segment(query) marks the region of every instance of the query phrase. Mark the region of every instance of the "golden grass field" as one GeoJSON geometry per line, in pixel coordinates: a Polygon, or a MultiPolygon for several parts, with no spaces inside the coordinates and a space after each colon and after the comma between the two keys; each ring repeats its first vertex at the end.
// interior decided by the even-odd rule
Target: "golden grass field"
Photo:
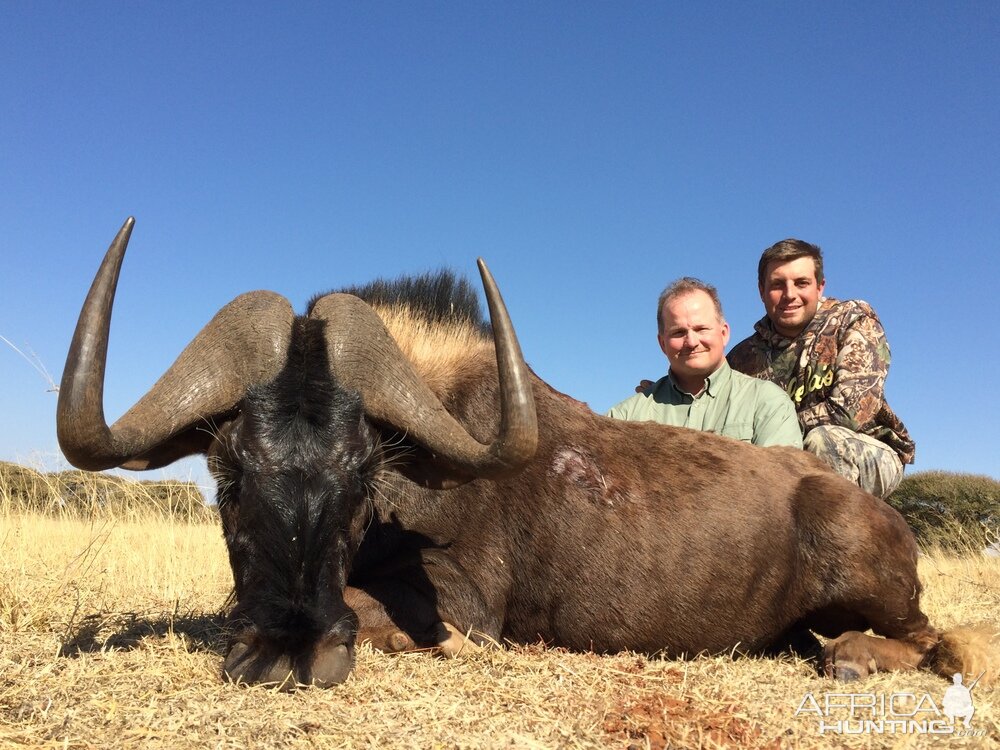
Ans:
{"type": "MultiPolygon", "coordinates": [[[[1000,747],[1000,686],[976,685],[972,736],[903,734],[820,735],[815,713],[795,714],[808,692],[819,702],[845,690],[872,695],[914,694],[918,704],[926,692],[939,707],[948,682],[931,673],[879,674],[849,688],[818,677],[812,665],[796,659],[734,659],[724,655],[677,661],[630,653],[607,656],[566,652],[539,644],[481,651],[452,660],[424,654],[385,655],[360,646],[355,671],[345,685],[329,690],[307,689],[288,694],[225,683],[219,678],[225,639],[221,614],[232,582],[221,534],[210,513],[76,512],[22,507],[0,481],[0,747],[91,748],[681,748],[1000,747]]],[[[937,627],[1000,620],[1000,560],[972,552],[959,556],[932,552],[921,561],[926,609],[937,627]]],[[[915,709],[914,702],[897,698],[901,711],[915,709]]],[[[917,718],[928,718],[926,703],[917,718]]]]}

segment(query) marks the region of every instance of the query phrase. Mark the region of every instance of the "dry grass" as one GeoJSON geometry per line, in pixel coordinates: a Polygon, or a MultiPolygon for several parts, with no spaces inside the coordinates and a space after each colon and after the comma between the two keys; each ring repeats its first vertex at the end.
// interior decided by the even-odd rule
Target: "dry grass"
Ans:
{"type": "Polygon", "coordinates": [[[0,513],[7,514],[19,511],[30,511],[43,515],[58,517],[92,518],[101,517],[122,520],[148,520],[151,516],[163,519],[178,518],[190,521],[213,521],[216,511],[206,504],[196,484],[176,480],[138,481],[113,475],[75,470],[47,473],[16,464],[0,461],[0,513]]]}
{"type": "MultiPolygon", "coordinates": [[[[224,634],[218,613],[232,585],[223,543],[216,524],[155,513],[146,518],[84,518],[19,510],[10,501],[0,506],[0,747],[95,748],[197,748],[288,747],[406,748],[793,747],[996,747],[1000,741],[1000,687],[976,686],[974,728],[983,735],[968,738],[903,735],[819,736],[816,716],[794,716],[807,691],[818,697],[844,689],[817,677],[811,665],[794,659],[733,659],[723,656],[673,661],[631,654],[604,657],[533,646],[486,651],[452,661],[421,654],[386,656],[362,646],[353,675],[341,688],[284,694],[222,683],[220,673],[224,634]]],[[[1000,561],[970,553],[958,557],[937,552],[922,561],[926,607],[938,627],[996,619],[1000,608],[1000,561]]],[[[948,683],[929,673],[876,675],[854,690],[879,694],[928,692],[938,704],[948,683]]]]}

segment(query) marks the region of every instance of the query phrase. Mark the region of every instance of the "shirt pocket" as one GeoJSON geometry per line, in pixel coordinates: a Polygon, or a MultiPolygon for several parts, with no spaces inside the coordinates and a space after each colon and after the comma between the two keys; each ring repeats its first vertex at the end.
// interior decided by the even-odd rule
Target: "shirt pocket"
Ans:
{"type": "Polygon", "coordinates": [[[746,442],[752,442],[753,436],[753,421],[745,421],[743,422],[729,423],[717,430],[715,430],[716,434],[746,442]]]}

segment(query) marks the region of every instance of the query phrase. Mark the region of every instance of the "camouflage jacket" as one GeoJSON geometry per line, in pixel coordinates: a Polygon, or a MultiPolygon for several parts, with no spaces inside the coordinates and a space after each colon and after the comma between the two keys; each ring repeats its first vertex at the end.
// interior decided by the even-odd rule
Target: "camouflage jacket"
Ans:
{"type": "Polygon", "coordinates": [[[882,326],[874,310],[868,303],[858,300],[841,301],[828,298],[822,300],[814,318],[803,332],[793,339],[788,339],[775,332],[767,316],[755,325],[755,333],[735,346],[727,357],[732,368],[749,375],[774,382],[783,388],[794,401],[803,433],[819,425],[840,425],[880,440],[895,450],[903,463],[913,463],[915,445],[904,425],[884,400],[884,385],[891,359],[889,346],[882,326]]]}

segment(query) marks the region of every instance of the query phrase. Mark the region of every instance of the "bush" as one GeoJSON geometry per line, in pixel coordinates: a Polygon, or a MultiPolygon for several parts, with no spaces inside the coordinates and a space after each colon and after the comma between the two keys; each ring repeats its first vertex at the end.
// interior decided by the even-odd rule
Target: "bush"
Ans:
{"type": "Polygon", "coordinates": [[[100,473],[73,471],[43,473],[15,464],[0,462],[0,511],[27,511],[50,515],[67,515],[77,517],[103,517],[124,518],[158,516],[163,517],[177,517],[193,521],[214,520],[216,513],[214,507],[208,506],[195,483],[174,480],[142,481],[100,473]]]}
{"type": "Polygon", "coordinates": [[[937,471],[925,471],[905,477],[895,492],[887,498],[887,502],[901,512],[922,543],[941,545],[950,548],[976,546],[997,542],[1000,526],[1000,482],[987,476],[937,471]]]}

